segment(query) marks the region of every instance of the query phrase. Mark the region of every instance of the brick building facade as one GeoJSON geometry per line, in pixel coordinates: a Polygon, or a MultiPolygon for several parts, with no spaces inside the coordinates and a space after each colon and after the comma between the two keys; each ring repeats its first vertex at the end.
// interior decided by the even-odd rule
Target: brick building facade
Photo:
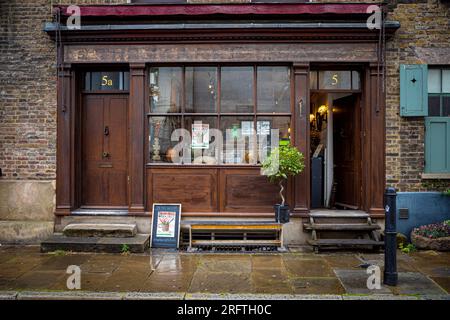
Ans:
{"type": "MultiPolygon", "coordinates": [[[[27,0],[23,1],[0,1],[0,166],[2,173],[0,180],[0,220],[11,222],[25,221],[38,224],[27,227],[34,231],[37,227],[40,236],[48,231],[48,221],[53,221],[54,183],[56,175],[56,82],[56,53],[55,44],[43,30],[44,23],[52,20],[52,6],[61,2],[42,0],[27,0]]],[[[398,191],[406,192],[421,191],[442,191],[450,186],[450,179],[423,179],[425,153],[424,148],[424,117],[407,118],[399,116],[400,94],[400,64],[411,64],[450,65],[450,6],[448,1],[434,0],[411,1],[391,0],[388,6],[388,19],[400,22],[400,28],[387,43],[386,52],[386,171],[385,180],[387,185],[396,187],[398,191]]],[[[120,4],[128,1],[93,1],[75,1],[79,4],[120,4]]],[[[190,2],[212,3],[216,2],[207,0],[190,2]]],[[[28,238],[24,232],[17,237],[28,238]]],[[[351,2],[372,3],[368,0],[351,2]]],[[[222,2],[250,2],[246,1],[217,1],[222,2]]]]}

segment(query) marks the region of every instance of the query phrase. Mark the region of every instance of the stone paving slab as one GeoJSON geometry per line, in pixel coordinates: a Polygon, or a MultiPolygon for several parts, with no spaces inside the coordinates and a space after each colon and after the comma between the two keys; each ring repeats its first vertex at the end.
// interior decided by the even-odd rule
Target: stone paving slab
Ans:
{"type": "Polygon", "coordinates": [[[398,285],[395,287],[391,287],[392,292],[396,294],[415,294],[419,293],[423,295],[441,295],[447,293],[428,277],[420,273],[416,272],[399,272],[398,275],[398,285]]]}
{"type": "Polygon", "coordinates": [[[346,292],[350,294],[393,294],[387,287],[382,284],[380,289],[371,290],[367,288],[367,284],[368,274],[366,273],[366,269],[355,270],[339,269],[335,269],[335,273],[341,282],[346,292]]]}
{"type": "Polygon", "coordinates": [[[398,252],[399,284],[396,288],[382,285],[382,290],[369,290],[366,285],[368,274],[359,266],[365,262],[383,263],[383,254],[375,253],[326,253],[316,254],[303,251],[292,253],[219,253],[186,253],[169,250],[150,250],[144,254],[94,254],[65,252],[54,254],[39,253],[39,247],[21,247],[0,247],[0,293],[3,292],[3,298],[19,298],[18,294],[14,296],[15,291],[22,293],[42,292],[38,295],[52,300],[52,296],[64,291],[63,298],[72,294],[79,296],[85,294],[79,293],[67,292],[67,277],[66,270],[68,265],[79,265],[81,269],[81,287],[84,293],[91,292],[119,293],[123,299],[156,299],[164,297],[178,299],[206,296],[236,298],[241,296],[262,297],[277,299],[301,299],[332,296],[341,299],[411,299],[420,297],[422,299],[447,299],[450,288],[450,254],[432,251],[418,252],[408,255],[398,252]]]}

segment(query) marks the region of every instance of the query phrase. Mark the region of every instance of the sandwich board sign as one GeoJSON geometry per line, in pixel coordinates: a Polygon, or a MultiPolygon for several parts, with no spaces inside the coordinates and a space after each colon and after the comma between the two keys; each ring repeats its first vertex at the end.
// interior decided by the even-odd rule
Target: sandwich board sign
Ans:
{"type": "Polygon", "coordinates": [[[155,204],[153,206],[151,237],[151,247],[160,248],[178,248],[179,246],[181,211],[181,204],[155,204]]]}

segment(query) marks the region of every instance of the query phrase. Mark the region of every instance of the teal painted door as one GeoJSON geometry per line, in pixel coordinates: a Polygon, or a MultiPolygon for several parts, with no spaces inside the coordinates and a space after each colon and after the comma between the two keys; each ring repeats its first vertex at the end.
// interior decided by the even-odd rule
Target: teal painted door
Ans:
{"type": "Polygon", "coordinates": [[[425,120],[426,133],[425,144],[425,173],[450,173],[450,117],[427,117],[425,120]]]}

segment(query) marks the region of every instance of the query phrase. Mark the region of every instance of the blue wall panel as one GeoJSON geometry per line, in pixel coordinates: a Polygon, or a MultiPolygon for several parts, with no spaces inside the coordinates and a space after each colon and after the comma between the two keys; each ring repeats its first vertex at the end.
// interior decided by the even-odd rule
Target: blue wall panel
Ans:
{"type": "Polygon", "coordinates": [[[439,222],[450,219],[450,197],[438,192],[397,192],[397,231],[407,235],[408,239],[413,228],[423,225],[439,222]],[[409,219],[399,219],[398,208],[409,208],[409,219]]]}

